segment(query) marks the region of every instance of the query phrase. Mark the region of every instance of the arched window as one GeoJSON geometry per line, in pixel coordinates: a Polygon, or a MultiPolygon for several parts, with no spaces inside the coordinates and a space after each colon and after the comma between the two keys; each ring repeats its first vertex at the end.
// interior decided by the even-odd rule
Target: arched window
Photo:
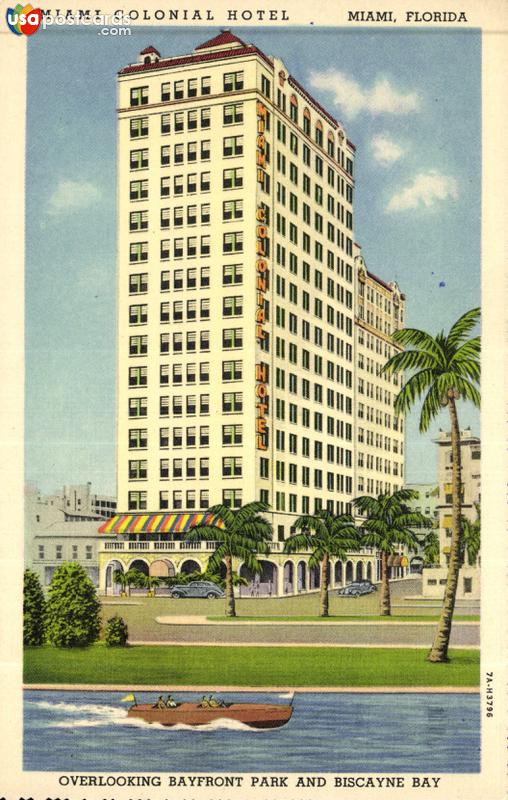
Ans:
{"type": "Polygon", "coordinates": [[[306,107],[303,112],[303,126],[304,132],[308,135],[310,135],[311,129],[311,117],[309,109],[306,107]]]}
{"type": "Polygon", "coordinates": [[[315,140],[318,145],[321,146],[323,145],[323,128],[322,124],[320,120],[318,120],[316,124],[315,131],[315,140]]]}
{"type": "Polygon", "coordinates": [[[293,94],[290,99],[290,116],[292,121],[298,124],[298,102],[296,96],[293,94]]]}

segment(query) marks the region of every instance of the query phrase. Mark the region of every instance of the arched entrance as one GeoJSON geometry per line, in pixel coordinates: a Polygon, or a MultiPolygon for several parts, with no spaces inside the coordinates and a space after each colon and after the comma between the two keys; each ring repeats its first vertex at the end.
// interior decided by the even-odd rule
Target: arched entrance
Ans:
{"type": "Polygon", "coordinates": [[[367,580],[368,580],[372,582],[372,563],[368,561],[367,566],[366,576],[367,580]]]}
{"type": "Polygon", "coordinates": [[[176,573],[175,567],[171,561],[166,559],[161,559],[155,561],[151,563],[149,569],[149,573],[151,576],[164,577],[174,577],[176,573]]]}
{"type": "MultiPolygon", "coordinates": [[[[147,576],[149,575],[149,565],[144,560],[136,559],[131,562],[129,566],[129,570],[135,570],[147,576]]],[[[147,590],[141,586],[137,586],[131,585],[130,594],[144,594],[147,590]]]]}
{"type": "Polygon", "coordinates": [[[307,581],[306,568],[306,563],[303,561],[299,561],[297,567],[297,591],[300,592],[306,590],[307,581]]]}
{"type": "Polygon", "coordinates": [[[277,593],[278,567],[271,562],[259,559],[259,563],[261,567],[261,573],[254,573],[243,563],[238,573],[248,581],[248,586],[243,588],[243,596],[269,596],[277,593]]]}
{"type": "Polygon", "coordinates": [[[196,560],[188,559],[181,564],[180,571],[181,574],[190,574],[196,572],[201,572],[202,570],[201,566],[196,560]]]}
{"type": "Polygon", "coordinates": [[[356,580],[359,581],[363,580],[363,562],[359,561],[356,565],[356,580]]]}
{"type": "Polygon", "coordinates": [[[335,585],[342,585],[343,575],[343,565],[341,561],[336,561],[334,568],[334,581],[335,585]]]}
{"type": "Polygon", "coordinates": [[[309,569],[309,590],[318,589],[320,585],[320,568],[315,566],[309,569]]]}
{"type": "Polygon", "coordinates": [[[284,594],[292,593],[294,590],[294,566],[292,561],[287,561],[284,566],[283,588],[284,594]]]}
{"type": "Polygon", "coordinates": [[[353,581],[353,564],[351,561],[347,561],[346,566],[346,583],[349,583],[353,581]]]}
{"type": "Polygon", "coordinates": [[[114,573],[118,570],[123,572],[124,568],[122,563],[116,560],[108,563],[106,570],[106,580],[105,591],[106,595],[119,595],[122,590],[122,586],[114,581],[114,573]]]}

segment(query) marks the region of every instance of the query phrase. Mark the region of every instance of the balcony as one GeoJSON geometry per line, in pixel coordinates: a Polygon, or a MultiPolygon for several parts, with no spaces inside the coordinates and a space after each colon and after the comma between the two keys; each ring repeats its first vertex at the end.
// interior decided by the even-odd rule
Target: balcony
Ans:
{"type": "MultiPolygon", "coordinates": [[[[183,540],[174,541],[164,541],[155,540],[151,541],[107,541],[97,547],[100,552],[129,552],[133,551],[138,552],[142,551],[150,553],[159,552],[178,552],[209,551],[213,552],[216,548],[217,543],[213,541],[191,542],[183,540]]],[[[270,553],[284,553],[284,542],[280,541],[269,542],[270,553]]],[[[357,551],[363,555],[376,555],[375,548],[363,548],[357,551]]],[[[300,551],[303,552],[310,552],[310,550],[300,551]]]]}

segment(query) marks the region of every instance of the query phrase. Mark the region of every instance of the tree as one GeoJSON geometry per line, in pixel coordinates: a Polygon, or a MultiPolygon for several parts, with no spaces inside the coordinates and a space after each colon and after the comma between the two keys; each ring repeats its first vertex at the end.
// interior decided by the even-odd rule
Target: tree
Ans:
{"type": "Polygon", "coordinates": [[[406,370],[412,373],[395,400],[395,414],[406,414],[423,395],[420,417],[420,432],[424,434],[442,409],[448,408],[451,430],[452,478],[452,531],[448,574],[438,626],[432,647],[427,658],[432,662],[448,662],[448,651],[460,566],[461,540],[461,470],[460,431],[457,412],[457,400],[461,398],[472,402],[476,407],[480,407],[480,393],[478,387],[480,376],[480,336],[468,338],[480,319],[480,308],[475,308],[465,313],[451,328],[447,336],[443,331],[434,337],[427,333],[416,329],[402,329],[394,332],[393,337],[395,342],[405,348],[403,352],[396,353],[385,365],[383,369],[388,375],[406,370]]]}
{"type": "Polygon", "coordinates": [[[246,567],[255,573],[261,573],[261,566],[256,556],[258,554],[269,555],[269,541],[272,537],[272,525],[259,514],[269,510],[269,505],[260,501],[255,501],[245,505],[236,511],[222,504],[215,505],[206,512],[214,519],[209,524],[197,526],[189,530],[186,535],[187,541],[199,541],[210,538],[210,532],[213,531],[213,537],[217,544],[216,548],[209,560],[208,570],[214,572],[220,569],[221,563],[225,563],[226,571],[225,580],[226,616],[232,617],[236,616],[236,611],[233,587],[233,558],[237,557],[243,561],[246,567]]]}
{"type": "Polygon", "coordinates": [[[118,615],[115,615],[107,621],[105,632],[105,641],[107,646],[114,647],[126,646],[128,639],[128,628],[123,618],[118,615]]]}
{"type": "Polygon", "coordinates": [[[362,496],[354,499],[353,504],[360,514],[367,516],[360,523],[362,531],[361,544],[367,546],[376,548],[380,551],[381,561],[380,614],[384,616],[391,615],[390,589],[388,575],[388,557],[393,554],[403,545],[415,551],[418,547],[418,541],[413,528],[431,527],[433,521],[418,512],[413,511],[406,505],[407,501],[418,498],[418,494],[415,490],[403,489],[392,493],[381,494],[376,498],[369,496],[362,496]]]}
{"type": "Polygon", "coordinates": [[[137,586],[147,589],[147,596],[155,597],[155,591],[157,587],[161,585],[162,581],[160,577],[151,575],[146,575],[140,571],[137,586]]]}
{"type": "Polygon", "coordinates": [[[41,584],[38,575],[34,572],[27,569],[24,573],[23,602],[23,644],[29,646],[39,646],[43,644],[44,638],[44,619],[46,604],[41,584]]]}
{"type": "Polygon", "coordinates": [[[481,538],[481,513],[479,504],[475,502],[475,507],[477,516],[474,522],[463,516],[461,517],[461,529],[462,533],[461,550],[460,565],[463,566],[466,560],[466,554],[469,566],[474,566],[480,550],[481,538]]]}
{"type": "Polygon", "coordinates": [[[440,546],[438,534],[432,529],[425,537],[423,541],[423,548],[425,563],[430,565],[439,563],[440,546]]]}
{"type": "Polygon", "coordinates": [[[47,637],[50,643],[58,647],[77,647],[90,645],[98,639],[100,630],[100,605],[94,585],[87,575],[83,567],[77,563],[72,562],[62,564],[55,572],[49,588],[46,615],[47,637]]]}
{"type": "Polygon", "coordinates": [[[138,586],[142,585],[142,579],[143,573],[141,571],[134,568],[135,569],[130,569],[125,572],[121,569],[117,569],[113,574],[114,581],[122,587],[122,594],[130,597],[130,586],[138,586]]]}
{"type": "Polygon", "coordinates": [[[331,512],[322,509],[313,516],[309,515],[300,516],[295,523],[295,528],[302,531],[291,536],[285,541],[284,552],[289,553],[301,552],[305,550],[311,550],[309,561],[309,567],[320,567],[320,616],[325,617],[329,616],[329,598],[328,594],[329,582],[330,558],[335,557],[345,561],[347,551],[357,548],[359,540],[353,517],[349,515],[334,516],[331,512]]]}

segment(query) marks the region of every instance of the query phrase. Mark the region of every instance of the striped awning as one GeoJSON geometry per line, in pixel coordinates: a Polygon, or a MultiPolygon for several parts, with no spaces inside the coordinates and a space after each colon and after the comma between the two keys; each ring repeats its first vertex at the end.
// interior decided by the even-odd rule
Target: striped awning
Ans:
{"type": "Polygon", "coordinates": [[[387,559],[387,566],[392,567],[396,567],[400,566],[403,567],[407,567],[409,563],[407,557],[403,555],[389,555],[387,559]]]}
{"type": "Polygon", "coordinates": [[[117,534],[181,534],[198,525],[215,525],[222,528],[223,524],[217,515],[206,513],[185,513],[181,514],[169,513],[159,513],[157,514],[117,514],[98,528],[98,533],[117,534]]]}

